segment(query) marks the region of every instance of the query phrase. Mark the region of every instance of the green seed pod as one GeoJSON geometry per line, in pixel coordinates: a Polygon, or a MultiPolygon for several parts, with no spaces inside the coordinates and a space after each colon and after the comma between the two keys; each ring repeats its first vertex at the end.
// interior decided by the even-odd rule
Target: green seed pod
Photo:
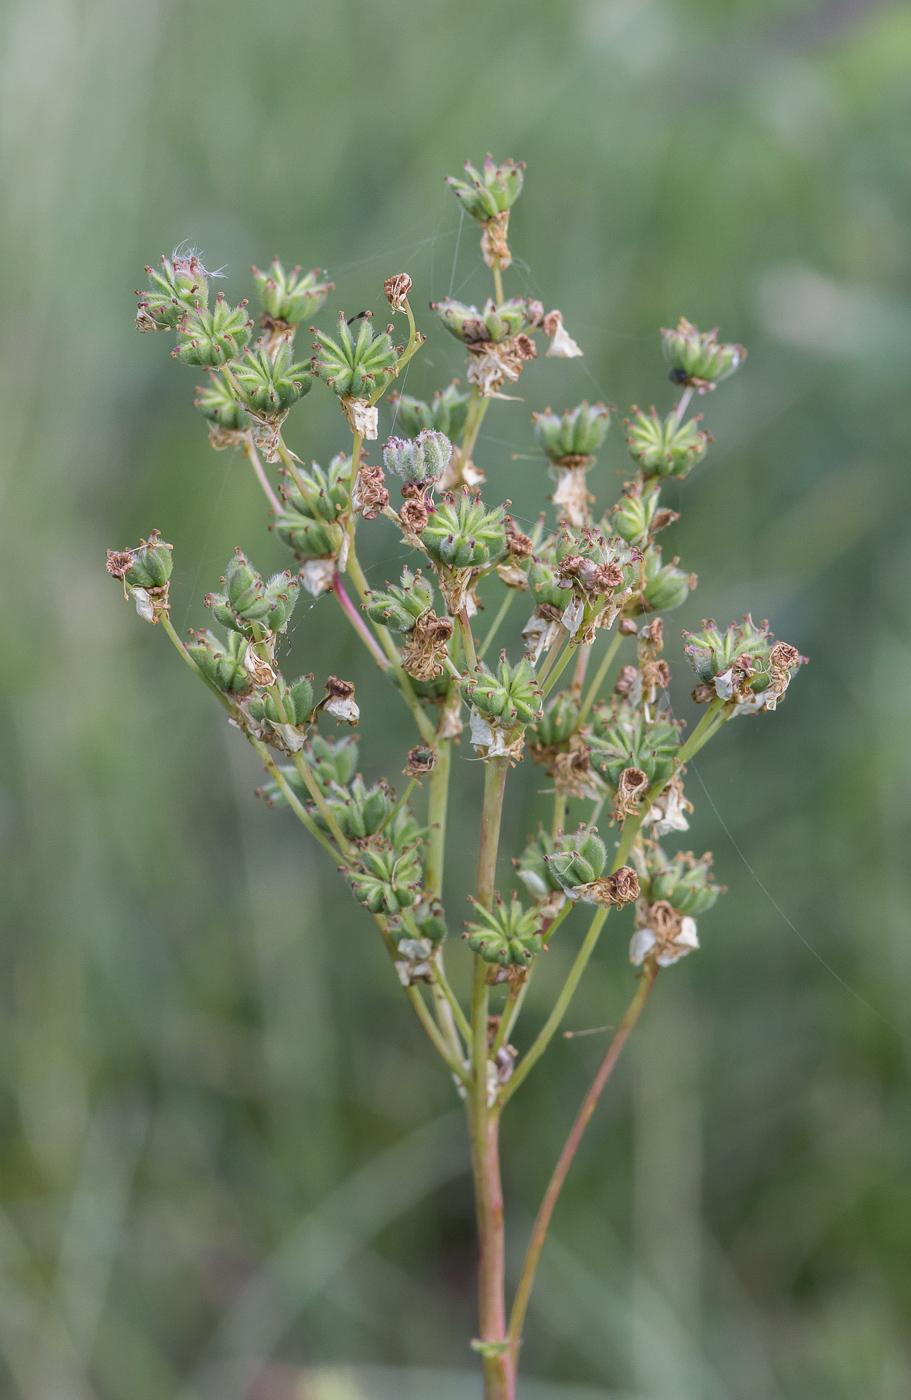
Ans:
{"type": "Polygon", "coordinates": [[[561,891],[562,887],[548,859],[554,852],[554,841],[540,825],[537,834],[527,844],[520,858],[515,862],[517,873],[531,896],[538,903],[548,902],[553,895],[561,891]]]}
{"type": "Polygon", "coordinates": [[[416,437],[421,431],[430,429],[446,435],[452,443],[463,433],[467,415],[468,395],[459,393],[456,380],[442,391],[435,393],[431,404],[404,394],[392,395],[392,405],[396,413],[396,422],[409,437],[416,437]]]}
{"type": "Polygon", "coordinates": [[[144,294],[138,294],[137,326],[142,331],[176,329],[184,313],[194,311],[197,306],[206,307],[208,300],[208,275],[195,252],[191,250],[184,252],[178,248],[170,261],[162,255],[160,271],[146,266],[151,289],[144,294]]]}
{"type": "Polygon", "coordinates": [[[609,409],[602,403],[591,405],[585,401],[571,410],[567,410],[560,416],[548,410],[543,413],[534,413],[532,417],[536,439],[552,462],[559,463],[568,458],[588,457],[599,449],[604,441],[609,424],[609,409]]]}
{"type": "Polygon", "coordinates": [[[482,309],[448,298],[438,303],[431,303],[431,309],[435,311],[446,329],[463,343],[500,342],[511,339],[534,326],[538,319],[538,305],[526,300],[514,298],[499,304],[489,298],[482,309]]]}
{"type": "Polygon", "coordinates": [[[641,711],[633,707],[625,700],[615,700],[611,707],[597,706],[592,718],[592,730],[589,740],[591,766],[602,773],[611,786],[616,789],[623,771],[630,768],[638,769],[645,773],[650,785],[667,782],[674,773],[679,749],[679,733],[675,724],[660,714],[653,723],[647,723],[641,711]]]}
{"type": "Polygon", "coordinates": [[[649,853],[649,902],[665,900],[682,915],[697,916],[711,908],[724,889],[711,882],[712,856],[708,853],[698,860],[689,852],[678,852],[669,863],[658,847],[649,853]]]}
{"type": "Polygon", "coordinates": [[[332,554],[337,546],[337,541],[333,539],[324,526],[293,511],[281,513],[270,526],[284,543],[303,559],[318,558],[332,554]]]}
{"type": "Polygon", "coordinates": [[[443,433],[430,429],[423,429],[412,441],[390,437],[383,449],[384,467],[406,483],[425,484],[438,480],[443,473],[452,455],[452,443],[443,433]]]}
{"type": "Polygon", "coordinates": [[[284,342],[279,347],[273,360],[261,343],[232,368],[234,376],[244,393],[248,407],[267,417],[281,417],[302,397],[308,392],[312,384],[312,376],[309,362],[293,362],[290,344],[284,342]]]}
{"type": "Polygon", "coordinates": [[[338,396],[356,398],[369,397],[387,386],[395,374],[400,349],[394,346],[388,332],[374,336],[371,324],[372,312],[364,313],[356,342],[352,336],[344,314],[339,312],[337,340],[320,331],[314,330],[317,339],[314,343],[316,354],[311,362],[312,372],[322,378],[338,396]]]}
{"type": "Polygon", "coordinates": [[[328,469],[324,470],[315,461],[309,465],[301,463],[298,467],[298,474],[308,494],[303,496],[294,482],[289,481],[281,488],[286,507],[302,516],[322,522],[333,523],[348,507],[348,490],[351,472],[351,457],[338,453],[330,462],[328,469]]]}
{"type": "Polygon", "coordinates": [[[367,614],[373,622],[403,633],[411,631],[418,619],[433,606],[434,594],[432,584],[418,571],[415,575],[406,567],[403,571],[400,587],[389,584],[386,592],[371,592],[366,607],[367,614]]]}
{"type": "Polygon", "coordinates": [[[432,896],[426,896],[413,908],[412,917],[418,929],[420,937],[427,940],[436,948],[442,943],[448,932],[444,909],[440,901],[432,896]]]}
{"type": "Polygon", "coordinates": [[[464,937],[472,949],[486,962],[506,967],[512,965],[527,966],[542,949],[544,936],[540,932],[542,917],[540,909],[535,906],[526,911],[514,892],[509,905],[505,905],[497,893],[492,911],[488,911],[475,900],[471,900],[476,912],[476,920],[466,925],[464,937]]]}
{"type": "Polygon", "coordinates": [[[502,653],[497,673],[491,672],[483,662],[479,665],[478,671],[460,684],[463,698],[485,715],[500,722],[503,727],[532,723],[539,719],[543,710],[541,692],[535,680],[533,666],[524,658],[511,667],[502,653]]]}
{"type": "Polygon", "coordinates": [[[289,687],[282,687],[279,704],[271,693],[266,693],[259,702],[250,702],[249,707],[251,714],[258,719],[265,717],[274,725],[287,724],[293,727],[301,727],[307,724],[313,713],[313,675],[308,675],[300,678],[289,687]]]}
{"type": "Polygon", "coordinates": [[[662,346],[666,360],[671,367],[670,378],[675,383],[704,390],[712,388],[735,371],[747,356],[743,346],[717,343],[717,328],[702,335],[696,327],[682,317],[675,330],[661,329],[662,346]]]}
{"type": "Polygon", "coordinates": [[[299,592],[299,580],[287,572],[275,575],[266,583],[248,562],[242,551],[238,548],[227,569],[223,581],[226,591],[222,594],[209,594],[205,601],[221,624],[250,636],[255,624],[272,633],[283,632],[292,613],[299,592]]]}
{"type": "Polygon", "coordinates": [[[538,557],[533,557],[528,572],[528,590],[536,605],[546,604],[563,612],[573,597],[571,588],[560,587],[557,582],[558,570],[554,564],[538,557]]]}
{"type": "Polygon", "coordinates": [[[182,314],[178,324],[178,344],[171,354],[183,363],[207,367],[220,366],[235,358],[248,343],[253,322],[246,317],[244,301],[237,307],[231,307],[220,292],[211,312],[203,306],[182,314]]]}
{"type": "Polygon", "coordinates": [[[328,740],[316,734],[304,751],[307,762],[323,788],[328,789],[331,784],[344,787],[351,781],[357,766],[358,752],[357,741],[352,737],[346,736],[336,740],[328,740]]]}
{"type": "Polygon", "coordinates": [[[561,834],[554,843],[553,852],[545,857],[550,872],[564,890],[568,892],[580,885],[588,884],[601,877],[606,863],[606,852],[604,844],[596,834],[581,826],[577,832],[567,836],[561,834]]]}
{"type": "Polygon", "coordinates": [[[348,878],[356,898],[372,912],[396,916],[402,909],[412,907],[417,901],[420,891],[421,867],[419,858],[414,848],[398,855],[390,849],[373,847],[361,851],[361,869],[349,872],[348,878]]]}
{"type": "Polygon", "coordinates": [[[462,492],[458,498],[448,497],[431,509],[428,525],[421,534],[421,541],[428,553],[440,563],[456,569],[483,568],[500,558],[506,549],[506,515],[502,506],[489,510],[483,505],[479,497],[471,498],[462,492]]]}
{"type": "Polygon", "coordinates": [[[148,541],[144,541],[136,548],[128,552],[132,557],[132,563],[121,576],[129,586],[147,589],[161,588],[169,581],[173,564],[172,553],[173,545],[162,541],[157,530],[152,532],[148,541]]]}
{"type": "Polygon", "coordinates": [[[250,691],[251,681],[243,665],[248,641],[238,632],[229,631],[224,645],[209,631],[193,632],[197,640],[186,648],[188,653],[209,681],[226,694],[242,695],[250,691]]]}
{"type": "Polygon", "coordinates": [[[647,476],[684,478],[695,464],[703,458],[709,443],[714,441],[707,432],[697,429],[701,415],[676,426],[676,413],[672,411],[665,419],[659,419],[654,406],[647,415],[634,406],[631,419],[623,420],[627,431],[627,442],[630,454],[647,476]]]}
{"type": "Polygon", "coordinates": [[[575,731],[579,715],[579,703],[568,690],[557,694],[551,701],[541,718],[534,727],[533,736],[529,736],[530,748],[538,747],[544,749],[552,749],[566,743],[575,731]]]}
{"type": "Polygon", "coordinates": [[[287,272],[276,256],[267,272],[252,267],[253,276],[261,306],[266,317],[293,326],[312,317],[324,303],[334,284],[326,280],[327,274],[317,268],[302,275],[300,265],[287,272]]]}
{"type": "Polygon", "coordinates": [[[692,574],[685,574],[678,568],[676,558],[671,564],[661,567],[661,557],[660,550],[652,549],[648,554],[646,564],[646,584],[644,592],[645,611],[666,611],[680,606],[686,599],[691,589],[696,586],[696,576],[692,574]]]}
{"type": "Polygon", "coordinates": [[[447,182],[466,212],[482,224],[511,207],[521,191],[524,178],[524,162],[517,163],[510,158],[501,164],[496,164],[488,153],[482,174],[466,161],[465,166],[467,181],[458,180],[454,177],[447,177],[447,182]]]}
{"type": "Polygon", "coordinates": [[[643,489],[638,482],[624,484],[620,501],[614,506],[610,515],[610,526],[620,536],[630,544],[641,546],[647,543],[651,526],[655,516],[659,500],[659,492],[654,489],[643,489]]]}
{"type": "Polygon", "coordinates": [[[209,387],[198,387],[194,405],[199,408],[206,419],[225,430],[243,432],[249,428],[251,420],[249,415],[235,397],[233,391],[218,374],[211,374],[209,387]]]}

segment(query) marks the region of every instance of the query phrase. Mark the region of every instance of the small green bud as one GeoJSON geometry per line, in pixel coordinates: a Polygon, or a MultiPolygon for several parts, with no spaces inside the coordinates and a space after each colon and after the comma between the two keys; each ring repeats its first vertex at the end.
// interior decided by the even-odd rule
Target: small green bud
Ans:
{"type": "Polygon", "coordinates": [[[454,381],[442,391],[435,393],[431,404],[404,394],[392,395],[392,403],[397,415],[396,421],[409,437],[416,437],[421,431],[430,429],[446,435],[452,443],[463,433],[467,416],[468,394],[461,394],[457,387],[458,381],[454,381]]]}
{"type": "Polygon", "coordinates": [[[442,943],[448,931],[444,909],[440,901],[434,896],[426,896],[413,908],[412,917],[419,931],[420,937],[426,939],[435,947],[442,943]]]}
{"type": "Polygon", "coordinates": [[[147,266],[145,270],[149,277],[150,289],[146,294],[138,294],[137,326],[140,331],[175,329],[186,312],[193,312],[197,306],[206,307],[208,300],[208,275],[195,252],[177,249],[170,260],[162,256],[160,271],[147,266]]]}
{"type": "Polygon", "coordinates": [[[554,852],[554,840],[540,825],[537,834],[527,844],[519,860],[515,862],[517,874],[536,903],[548,903],[554,895],[562,892],[562,887],[548,859],[554,852]]]}
{"type": "Polygon", "coordinates": [[[544,604],[563,612],[573,597],[572,589],[558,585],[559,568],[553,563],[543,558],[534,557],[528,569],[528,589],[537,607],[544,604]]]}
{"type": "Polygon", "coordinates": [[[566,744],[575,731],[579,715],[579,703],[568,690],[557,694],[550,702],[543,715],[534,727],[534,737],[529,739],[529,746],[533,753],[535,749],[543,751],[552,750],[566,744]]]}
{"type": "Polygon", "coordinates": [[[295,728],[303,727],[310,721],[313,710],[313,675],[308,675],[300,678],[289,687],[281,687],[281,692],[278,700],[269,692],[264,693],[258,700],[251,701],[248,706],[251,714],[258,720],[264,718],[276,726],[286,724],[295,728]]]}
{"type": "Polygon", "coordinates": [[[287,272],[276,256],[267,272],[253,266],[252,271],[260,303],[267,318],[293,326],[313,316],[323,304],[330,291],[334,290],[334,284],[326,280],[327,274],[317,268],[302,275],[300,265],[287,272]]]}
{"type": "Polygon", "coordinates": [[[415,575],[406,567],[403,571],[400,587],[389,584],[386,592],[371,592],[366,607],[367,614],[373,622],[403,633],[410,632],[418,619],[434,605],[434,591],[430,582],[418,570],[415,575]]]}
{"type": "Polygon", "coordinates": [[[253,323],[246,317],[244,301],[236,308],[229,305],[220,292],[212,312],[202,306],[184,313],[178,323],[178,343],[171,354],[183,363],[207,367],[221,366],[235,358],[248,343],[253,323]]]}
{"type": "Polygon", "coordinates": [[[703,391],[710,390],[736,370],[746,357],[746,350],[740,345],[717,343],[717,328],[702,335],[697,328],[682,316],[675,330],[661,329],[664,356],[671,367],[669,378],[675,383],[703,391]]]}
{"type": "Polygon", "coordinates": [[[283,342],[272,359],[262,344],[251,351],[233,368],[234,376],[244,393],[247,405],[261,415],[268,417],[281,417],[302,397],[309,391],[313,381],[309,362],[293,362],[291,347],[287,342],[283,342]]]}
{"type": "Polygon", "coordinates": [[[375,336],[371,324],[372,312],[364,313],[356,342],[352,336],[344,315],[340,311],[338,321],[338,335],[336,340],[318,330],[313,330],[317,338],[313,345],[316,353],[311,363],[313,373],[319,375],[338,396],[356,398],[368,397],[387,386],[395,374],[400,351],[393,343],[388,331],[375,336]]]}
{"type": "Polygon", "coordinates": [[[669,863],[659,848],[654,848],[648,855],[649,883],[649,902],[665,900],[682,915],[697,916],[711,908],[725,888],[711,882],[712,855],[707,853],[697,861],[690,852],[678,852],[669,863]]]}
{"type": "Polygon", "coordinates": [[[609,424],[609,409],[602,403],[591,405],[585,401],[573,409],[564,411],[559,417],[548,409],[543,413],[535,413],[532,417],[536,439],[552,462],[556,464],[572,465],[596,452],[603,444],[609,424]]]}
{"type": "Polygon", "coordinates": [[[482,309],[448,298],[438,303],[431,303],[431,309],[435,311],[446,329],[463,343],[472,344],[510,340],[536,325],[540,319],[540,304],[516,298],[497,304],[489,298],[482,309]]]}
{"type": "Polygon", "coordinates": [[[793,646],[782,642],[775,642],[765,620],[757,627],[748,614],[741,624],[732,624],[722,633],[712,619],[703,623],[702,633],[682,632],[686,643],[684,650],[700,682],[693,694],[697,701],[704,702],[715,697],[736,703],[734,713],[756,713],[763,709],[774,710],[787,688],[793,671],[806,662],[793,646]]]}
{"type": "Polygon", "coordinates": [[[478,497],[472,498],[461,492],[458,498],[449,497],[432,508],[428,523],[421,535],[421,541],[428,553],[440,563],[455,569],[483,568],[500,557],[506,550],[506,515],[502,506],[488,510],[478,497]]]}
{"type": "Polygon", "coordinates": [[[247,641],[240,633],[229,631],[224,645],[210,631],[193,632],[197,640],[186,648],[188,653],[209,681],[226,694],[242,695],[249,691],[251,683],[244,665],[247,641]]]}
{"type": "Polygon", "coordinates": [[[360,857],[361,869],[349,872],[348,878],[356,898],[373,913],[383,913],[393,917],[416,903],[420,892],[421,865],[414,847],[398,856],[393,850],[374,847],[362,850],[360,857]]]}
{"type": "Polygon", "coordinates": [[[541,932],[542,913],[539,908],[533,907],[526,911],[514,892],[508,906],[496,895],[493,910],[487,910],[475,900],[471,900],[476,912],[476,920],[466,925],[464,937],[472,949],[486,962],[506,967],[512,965],[527,966],[542,949],[543,939],[541,932]]]}
{"type": "Polygon", "coordinates": [[[143,541],[134,549],[117,552],[108,550],[107,569],[112,576],[122,580],[128,587],[148,590],[163,588],[170,579],[173,565],[172,552],[173,546],[161,539],[159,532],[154,530],[147,541],[143,541]]]}
{"type": "Polygon", "coordinates": [[[653,406],[648,416],[634,406],[631,419],[623,421],[628,431],[626,439],[631,456],[640,466],[645,474],[650,476],[683,478],[705,454],[708,444],[713,441],[710,434],[697,428],[701,415],[678,425],[673,411],[664,419],[659,419],[653,406]]]}
{"type": "Polygon", "coordinates": [[[644,592],[644,603],[647,611],[666,611],[680,606],[686,599],[689,593],[697,584],[696,574],[684,574],[677,566],[677,559],[662,568],[660,551],[652,549],[648,554],[646,564],[646,584],[644,592]]]}
{"type": "Polygon", "coordinates": [[[677,726],[660,713],[652,723],[647,723],[641,711],[624,700],[615,700],[610,708],[598,706],[593,714],[592,729],[589,739],[591,767],[600,772],[616,791],[622,773],[628,769],[638,769],[645,774],[649,785],[667,782],[674,773],[679,749],[679,735],[677,726]]]}
{"type": "Polygon", "coordinates": [[[383,449],[384,467],[406,483],[423,485],[438,480],[443,473],[452,455],[452,444],[446,435],[431,429],[423,429],[412,441],[390,437],[383,449]]]}
{"type": "Polygon", "coordinates": [[[541,692],[535,680],[533,668],[526,657],[510,667],[503,652],[498,670],[493,673],[482,661],[476,673],[460,684],[463,698],[485,716],[497,721],[505,728],[531,723],[539,719],[543,710],[541,692]]]}
{"type": "Polygon", "coordinates": [[[200,409],[206,419],[227,431],[244,432],[249,428],[251,420],[249,415],[235,397],[233,390],[227,385],[219,374],[212,373],[208,388],[198,387],[194,405],[200,409]]]}
{"type": "Polygon", "coordinates": [[[275,575],[266,583],[248,562],[242,551],[238,548],[227,569],[223,581],[226,591],[222,594],[209,594],[205,601],[219,622],[236,631],[251,635],[256,624],[266,631],[275,633],[283,631],[292,613],[299,590],[299,580],[287,572],[275,575]]]}
{"type": "Polygon", "coordinates": [[[567,836],[561,833],[555,841],[553,852],[545,857],[550,872],[564,890],[569,893],[578,886],[590,884],[601,877],[606,863],[606,851],[603,842],[594,832],[580,826],[578,831],[567,836]]]}
{"type": "Polygon", "coordinates": [[[447,182],[465,210],[480,223],[485,223],[511,207],[521,191],[524,178],[524,162],[517,163],[510,158],[498,166],[488,154],[485,160],[483,173],[479,173],[467,160],[465,166],[468,181],[463,181],[447,176],[447,182]]]}

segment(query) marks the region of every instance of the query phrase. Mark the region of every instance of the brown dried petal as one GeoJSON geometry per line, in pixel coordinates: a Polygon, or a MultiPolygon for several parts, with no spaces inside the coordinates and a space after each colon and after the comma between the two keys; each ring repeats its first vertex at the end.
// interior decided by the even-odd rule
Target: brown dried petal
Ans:
{"type": "Polygon", "coordinates": [[[410,750],[405,767],[403,771],[406,776],[417,778],[430,773],[437,764],[437,756],[435,750],[419,745],[410,750]]]}
{"type": "Polygon", "coordinates": [[[607,897],[607,902],[620,907],[637,899],[640,893],[639,879],[635,870],[628,866],[623,866],[603,881],[604,892],[607,897]]]}
{"type": "Polygon", "coordinates": [[[526,334],[522,333],[516,336],[514,343],[515,352],[519,359],[524,360],[531,360],[537,358],[537,348],[534,341],[526,334]]]}
{"type": "Polygon", "coordinates": [[[107,550],[106,570],[112,577],[122,580],[133,565],[133,556],[131,551],[117,551],[107,550]]]}
{"type": "Polygon", "coordinates": [[[505,534],[505,541],[509,553],[516,559],[524,559],[530,557],[533,552],[533,543],[530,537],[516,529],[513,522],[507,528],[505,534]]]}
{"type": "Polygon", "coordinates": [[[355,487],[355,499],[361,513],[365,519],[372,520],[389,504],[390,494],[384,483],[384,474],[381,466],[362,465],[359,470],[355,487]]]}
{"type": "Polygon", "coordinates": [[[620,669],[617,681],[614,688],[615,693],[621,696],[627,696],[635,685],[638,675],[637,669],[629,664],[620,669]]]}
{"type": "Polygon", "coordinates": [[[622,618],[618,625],[618,629],[621,635],[626,636],[635,635],[638,629],[635,621],[630,618],[622,618]]]}
{"type": "Polygon", "coordinates": [[[427,508],[422,499],[412,497],[405,501],[400,510],[400,519],[403,527],[408,534],[420,535],[427,526],[429,515],[427,508]]]}
{"type": "Polygon", "coordinates": [[[692,699],[698,704],[705,704],[715,698],[716,692],[712,686],[700,683],[696,686],[692,692],[692,699]]]}
{"type": "Polygon", "coordinates": [[[406,274],[402,273],[384,281],[384,292],[389,303],[394,311],[404,311],[404,304],[412,285],[412,279],[406,274]]]}

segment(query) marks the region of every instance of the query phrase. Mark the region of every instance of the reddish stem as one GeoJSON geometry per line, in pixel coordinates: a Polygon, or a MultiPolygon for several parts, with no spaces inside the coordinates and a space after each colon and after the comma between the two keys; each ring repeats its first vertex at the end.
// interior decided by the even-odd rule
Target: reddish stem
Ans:
{"type": "Polygon", "coordinates": [[[349,619],[374,657],[381,669],[386,670],[389,666],[389,662],[344,588],[340,576],[337,571],[333,576],[332,590],[349,619]]]}
{"type": "Polygon", "coordinates": [[[516,1356],[536,1270],[554,1209],[580,1142],[606,1083],[643,1008],[658,971],[657,962],[651,961],[643,969],[637,991],[613,1037],[604,1059],[586,1096],[555,1168],[537,1216],[523,1267],[511,1315],[508,1335],[511,1346],[511,1356],[516,1356]]]}

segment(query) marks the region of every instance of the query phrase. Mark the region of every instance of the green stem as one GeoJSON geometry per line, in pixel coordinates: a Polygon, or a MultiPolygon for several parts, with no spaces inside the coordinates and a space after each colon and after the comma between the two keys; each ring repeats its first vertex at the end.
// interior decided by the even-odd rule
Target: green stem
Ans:
{"type": "Polygon", "coordinates": [[[573,653],[570,639],[568,639],[560,659],[550,674],[542,689],[542,693],[545,698],[551,691],[570,660],[573,653]]]}
{"type": "MultiPolygon", "coordinates": [[[[417,987],[409,986],[404,989],[425,1030],[438,1052],[459,1080],[467,1089],[469,1085],[469,1076],[460,1058],[449,1045],[429,1011],[417,987]]],[[[379,914],[373,914],[374,921],[393,963],[399,961],[399,951],[395,940],[389,932],[385,917],[379,914]]]]}
{"type": "Polygon", "coordinates": [[[510,587],[499,609],[477,654],[479,660],[483,659],[489,648],[497,631],[505,617],[515,596],[520,591],[510,587]]]}
{"type": "Polygon", "coordinates": [[[555,839],[562,828],[565,820],[566,808],[566,794],[558,789],[555,793],[554,804],[554,808],[551,833],[553,839],[555,839]]]}
{"type": "Polygon", "coordinates": [[[498,306],[504,302],[504,291],[502,279],[502,274],[499,259],[495,259],[494,264],[492,269],[495,287],[495,295],[498,306]]]}
{"type": "Polygon", "coordinates": [[[260,485],[274,510],[278,513],[282,510],[282,504],[272,487],[261,461],[253,439],[252,432],[248,431],[244,436],[244,444],[243,451],[246,458],[252,465],[260,485]]]}
{"type": "Polygon", "coordinates": [[[561,654],[561,650],[568,644],[570,634],[563,629],[563,637],[556,644],[551,646],[546,656],[538,676],[539,683],[542,683],[549,673],[558,656],[561,654]]]}
{"type": "Polygon", "coordinates": [[[636,993],[620,1023],[600,1067],[580,1109],[553,1173],[535,1222],[519,1281],[508,1328],[508,1339],[514,1354],[520,1343],[524,1321],[538,1263],[554,1209],[582,1137],[606,1083],[632,1030],[642,1011],[658,972],[657,962],[650,962],[643,968],[636,993]]]}
{"type": "Polygon", "coordinates": [[[489,399],[481,394],[476,385],[471,386],[465,426],[460,451],[463,464],[472,460],[472,455],[482,421],[487,409],[489,399]]]}
{"type": "Polygon", "coordinates": [[[493,904],[496,876],[496,869],[503,801],[508,763],[507,757],[496,757],[485,761],[485,783],[481,822],[476,889],[476,901],[489,911],[493,904]]]}
{"type": "Polygon", "coordinates": [[[611,642],[604,656],[592,681],[580,708],[578,726],[582,725],[587,717],[597,697],[615,656],[623,636],[618,630],[611,642]]]}
{"type": "Polygon", "coordinates": [[[478,660],[476,655],[474,641],[466,606],[458,613],[458,624],[467,663],[473,674],[477,671],[478,660]]]}
{"type": "Polygon", "coordinates": [[[548,1018],[532,1045],[517,1065],[512,1076],[501,1092],[501,1099],[504,1104],[508,1101],[544,1052],[559,1026],[574,995],[580,980],[597,943],[601,930],[609,912],[609,907],[602,907],[596,911],[564,985],[548,1018]]]}
{"type": "Polygon", "coordinates": [[[428,817],[430,830],[428,851],[425,866],[425,884],[428,893],[438,898],[442,896],[445,855],[445,845],[452,744],[451,739],[437,739],[435,749],[437,761],[429,776],[429,808],[428,817]]]}
{"type": "MultiPolygon", "coordinates": [[[[409,677],[402,667],[398,649],[387,628],[380,625],[375,625],[376,634],[389,659],[398,683],[400,691],[411,711],[423,740],[429,746],[433,746],[436,736],[434,726],[424,711],[420,701],[414,691],[409,677]]],[[[369,587],[352,543],[349,553],[347,569],[362,600],[366,602],[369,591],[369,587]]]]}

